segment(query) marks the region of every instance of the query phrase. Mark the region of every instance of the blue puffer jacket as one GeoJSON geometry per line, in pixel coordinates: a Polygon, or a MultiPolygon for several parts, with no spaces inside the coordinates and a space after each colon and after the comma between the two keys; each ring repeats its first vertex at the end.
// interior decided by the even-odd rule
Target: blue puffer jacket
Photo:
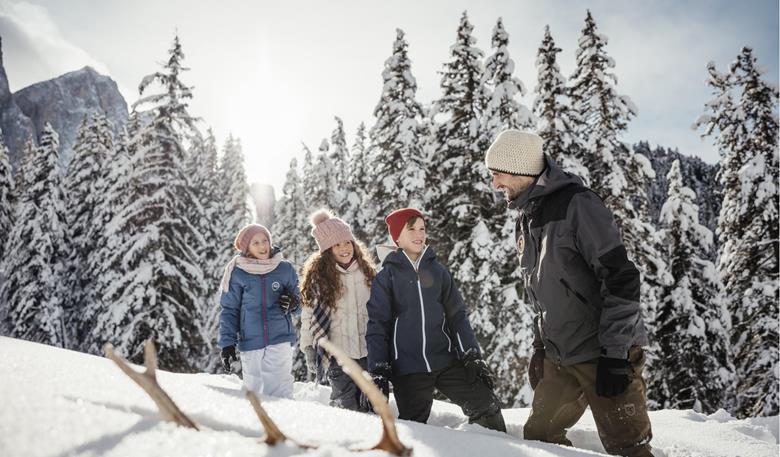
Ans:
{"type": "Polygon", "coordinates": [[[467,318],[465,305],[449,271],[437,261],[433,251],[429,246],[422,254],[417,268],[401,249],[391,253],[384,260],[383,267],[372,283],[370,300],[367,305],[369,317],[366,339],[368,350],[368,371],[375,371],[388,363],[392,368],[393,375],[400,375],[434,371],[450,366],[459,355],[471,348],[479,349],[475,336],[467,318]]]}
{"type": "Polygon", "coordinates": [[[287,342],[294,345],[296,338],[296,333],[290,315],[282,312],[278,299],[286,289],[299,298],[298,278],[293,265],[286,261],[282,261],[274,270],[266,274],[251,274],[238,267],[234,267],[229,283],[229,290],[221,295],[220,335],[218,344],[221,348],[237,344],[241,352],[261,349],[267,346],[287,342]]]}

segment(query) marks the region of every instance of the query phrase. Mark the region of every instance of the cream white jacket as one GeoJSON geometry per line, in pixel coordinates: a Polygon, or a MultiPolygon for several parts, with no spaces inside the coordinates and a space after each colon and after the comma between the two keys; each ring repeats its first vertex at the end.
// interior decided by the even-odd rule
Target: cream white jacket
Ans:
{"type": "MultiPolygon", "coordinates": [[[[330,331],[328,336],[329,340],[345,351],[348,356],[354,359],[367,357],[367,348],[365,338],[368,319],[366,304],[370,296],[370,287],[366,285],[366,278],[356,261],[345,270],[338,265],[336,267],[339,272],[344,289],[343,295],[337,299],[335,309],[331,313],[331,322],[330,331]]],[[[302,350],[306,347],[313,344],[310,326],[313,314],[313,307],[306,306],[302,308],[300,336],[300,346],[302,350]]]]}

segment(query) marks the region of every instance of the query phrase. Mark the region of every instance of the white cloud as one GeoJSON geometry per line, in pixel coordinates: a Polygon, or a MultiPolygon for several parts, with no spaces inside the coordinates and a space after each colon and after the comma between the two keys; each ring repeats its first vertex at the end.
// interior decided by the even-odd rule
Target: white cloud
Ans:
{"type": "Polygon", "coordinates": [[[109,74],[108,68],[83,49],[69,42],[63,35],[46,8],[23,1],[0,0],[0,34],[3,38],[3,48],[4,64],[9,75],[12,92],[39,81],[45,80],[88,66],[103,74],[109,74]]]}

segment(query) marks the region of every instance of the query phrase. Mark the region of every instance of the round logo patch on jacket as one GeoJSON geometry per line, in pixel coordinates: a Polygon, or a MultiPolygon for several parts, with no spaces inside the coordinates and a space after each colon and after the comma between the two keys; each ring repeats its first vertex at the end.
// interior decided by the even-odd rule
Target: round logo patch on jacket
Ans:
{"type": "Polygon", "coordinates": [[[277,291],[279,290],[281,286],[279,282],[275,281],[272,284],[272,289],[273,291],[277,291]]]}

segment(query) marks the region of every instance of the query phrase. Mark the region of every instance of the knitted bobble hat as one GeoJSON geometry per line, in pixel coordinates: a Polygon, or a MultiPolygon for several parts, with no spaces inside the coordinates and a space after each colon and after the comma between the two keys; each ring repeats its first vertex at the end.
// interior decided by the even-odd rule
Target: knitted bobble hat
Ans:
{"type": "Polygon", "coordinates": [[[324,252],[328,249],[341,242],[346,241],[355,241],[350,226],[340,219],[336,217],[329,211],[325,209],[320,209],[311,215],[310,220],[312,227],[311,234],[317,243],[320,253],[324,252]]]}
{"type": "Polygon", "coordinates": [[[533,133],[511,129],[501,132],[486,152],[485,162],[488,169],[509,174],[535,177],[540,175],[544,170],[545,166],[544,156],[542,147],[543,141],[541,137],[533,133]]]}
{"type": "Polygon", "coordinates": [[[234,247],[242,253],[245,254],[253,237],[259,233],[264,233],[268,239],[270,245],[272,241],[271,233],[265,226],[258,224],[249,224],[241,229],[235,239],[234,243],[234,247]]]}

